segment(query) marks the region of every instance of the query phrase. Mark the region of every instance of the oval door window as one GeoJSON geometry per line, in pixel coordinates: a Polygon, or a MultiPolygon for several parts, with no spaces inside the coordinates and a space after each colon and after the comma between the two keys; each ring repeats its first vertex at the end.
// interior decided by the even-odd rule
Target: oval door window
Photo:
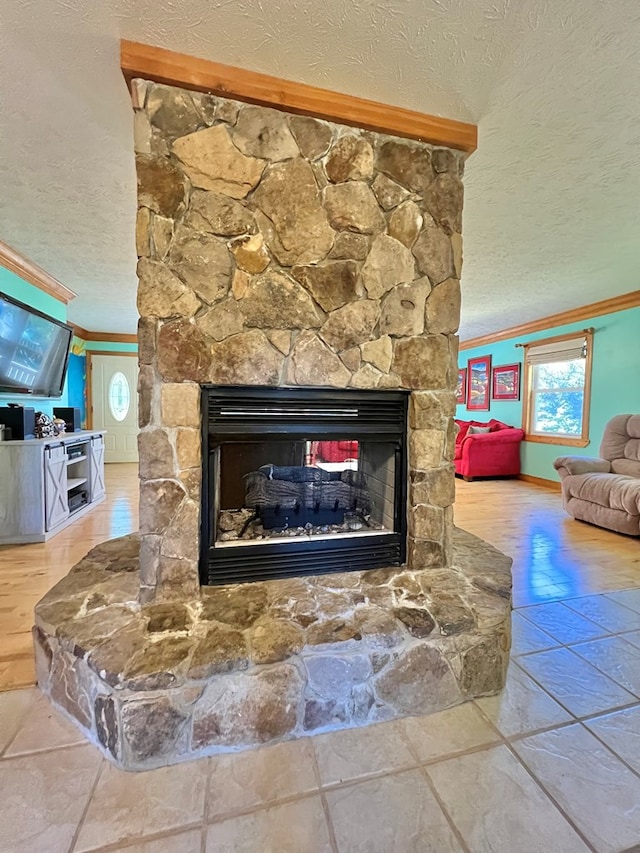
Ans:
{"type": "Polygon", "coordinates": [[[117,371],[112,376],[108,388],[108,402],[111,413],[114,419],[118,421],[123,421],[129,413],[131,398],[129,382],[123,372],[117,371]]]}

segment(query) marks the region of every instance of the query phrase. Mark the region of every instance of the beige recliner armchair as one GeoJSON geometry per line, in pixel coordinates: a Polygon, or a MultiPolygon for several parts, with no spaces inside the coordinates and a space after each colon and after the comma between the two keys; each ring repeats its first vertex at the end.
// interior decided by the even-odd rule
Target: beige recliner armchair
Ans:
{"type": "Polygon", "coordinates": [[[562,485],[563,505],[567,512],[577,519],[632,536],[640,536],[640,415],[623,414],[613,417],[606,426],[600,449],[600,457],[563,456],[556,459],[554,465],[560,476],[562,485]]]}

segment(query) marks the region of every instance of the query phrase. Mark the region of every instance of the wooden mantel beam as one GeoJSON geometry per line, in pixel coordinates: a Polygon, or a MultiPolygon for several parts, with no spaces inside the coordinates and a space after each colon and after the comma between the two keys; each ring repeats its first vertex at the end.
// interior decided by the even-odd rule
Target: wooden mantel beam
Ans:
{"type": "Polygon", "coordinates": [[[401,137],[415,139],[435,145],[455,148],[471,154],[477,148],[477,129],[475,125],[429,115],[373,101],[226,65],[127,40],[121,40],[121,69],[129,86],[133,78],[140,78],[300,114],[401,137]]]}

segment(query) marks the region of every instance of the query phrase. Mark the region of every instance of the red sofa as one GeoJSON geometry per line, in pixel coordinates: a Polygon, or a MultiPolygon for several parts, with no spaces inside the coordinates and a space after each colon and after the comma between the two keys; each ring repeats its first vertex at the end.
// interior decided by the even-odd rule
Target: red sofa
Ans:
{"type": "Polygon", "coordinates": [[[312,463],[321,462],[337,463],[358,458],[358,442],[351,440],[334,440],[332,441],[318,441],[312,443],[312,463]]]}
{"type": "Polygon", "coordinates": [[[520,445],[525,433],[521,429],[512,427],[495,419],[485,422],[456,420],[459,430],[456,440],[454,465],[456,473],[466,480],[471,480],[475,477],[517,476],[520,472],[520,445]],[[471,425],[482,428],[489,428],[489,433],[468,433],[471,425]]]}

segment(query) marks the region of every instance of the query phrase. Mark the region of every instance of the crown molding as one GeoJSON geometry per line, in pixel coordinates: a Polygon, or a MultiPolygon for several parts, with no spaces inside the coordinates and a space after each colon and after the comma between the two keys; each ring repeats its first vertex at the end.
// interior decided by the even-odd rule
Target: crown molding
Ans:
{"type": "Polygon", "coordinates": [[[75,324],[71,324],[75,336],[85,341],[94,342],[113,342],[134,344],[138,344],[138,338],[136,334],[113,333],[107,332],[101,332],[88,330],[75,324]]]}
{"type": "Polygon", "coordinates": [[[0,240],[0,265],[9,270],[24,280],[66,305],[78,295],[40,267],[26,258],[16,250],[0,240]]]}
{"type": "Polygon", "coordinates": [[[484,346],[512,338],[526,335],[604,315],[640,306],[640,289],[631,292],[546,317],[502,330],[498,332],[462,341],[459,346],[460,351],[472,349],[480,346],[484,346]]]}
{"type": "Polygon", "coordinates": [[[85,341],[89,340],[90,333],[84,328],[80,326],[70,322],[71,328],[72,326],[73,333],[76,337],[80,338],[85,341]]]}
{"type": "Polygon", "coordinates": [[[477,129],[475,125],[429,115],[373,101],[181,54],[161,48],[121,39],[121,68],[130,90],[132,79],[138,78],[208,93],[286,111],[401,137],[415,139],[435,145],[458,149],[470,154],[477,148],[477,129]]]}

